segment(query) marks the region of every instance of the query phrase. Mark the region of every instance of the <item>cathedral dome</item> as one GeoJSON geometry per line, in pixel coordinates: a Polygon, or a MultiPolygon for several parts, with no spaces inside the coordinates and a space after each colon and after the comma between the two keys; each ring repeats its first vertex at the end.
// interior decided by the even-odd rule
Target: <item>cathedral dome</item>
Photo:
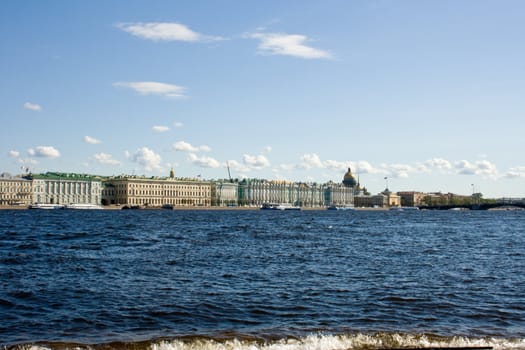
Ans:
{"type": "Polygon", "coordinates": [[[349,187],[355,187],[357,183],[357,182],[352,174],[351,170],[349,167],[348,170],[344,176],[343,181],[344,186],[349,187]]]}

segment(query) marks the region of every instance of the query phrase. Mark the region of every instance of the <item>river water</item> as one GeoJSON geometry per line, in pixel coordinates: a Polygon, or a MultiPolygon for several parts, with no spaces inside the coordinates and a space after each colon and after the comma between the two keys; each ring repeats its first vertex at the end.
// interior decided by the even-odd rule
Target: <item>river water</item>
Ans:
{"type": "Polygon", "coordinates": [[[334,350],[400,347],[437,347],[488,346],[498,349],[525,349],[525,211],[403,211],[284,211],[198,210],[74,211],[2,210],[0,214],[0,346],[16,349],[54,349],[273,350],[334,350]]]}

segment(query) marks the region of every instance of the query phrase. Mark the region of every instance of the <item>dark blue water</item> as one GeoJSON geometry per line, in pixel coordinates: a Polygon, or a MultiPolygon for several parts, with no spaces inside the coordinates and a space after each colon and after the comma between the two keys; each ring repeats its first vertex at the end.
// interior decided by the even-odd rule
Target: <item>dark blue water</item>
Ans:
{"type": "Polygon", "coordinates": [[[264,211],[63,211],[0,211],[0,345],[14,347],[33,344],[48,348],[94,347],[172,349],[274,348],[335,350],[340,349],[397,346],[487,346],[525,349],[525,212],[511,211],[481,212],[302,211],[298,212],[264,211]]]}

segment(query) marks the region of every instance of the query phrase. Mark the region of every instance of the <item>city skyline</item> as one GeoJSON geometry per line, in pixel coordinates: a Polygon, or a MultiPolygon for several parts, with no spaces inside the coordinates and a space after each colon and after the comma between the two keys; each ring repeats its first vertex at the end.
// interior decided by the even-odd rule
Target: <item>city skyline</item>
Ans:
{"type": "Polygon", "coordinates": [[[373,195],[388,186],[392,191],[451,192],[460,194],[483,193],[484,197],[525,197],[525,160],[517,150],[525,148],[524,119],[525,48],[520,44],[525,30],[525,3],[518,1],[302,1],[251,3],[240,1],[211,2],[135,1],[27,1],[6,1],[0,4],[0,90],[0,112],[2,116],[0,172],[20,173],[24,168],[36,173],[55,171],[111,175],[167,176],[172,167],[180,177],[228,178],[227,163],[233,178],[264,178],[270,180],[340,182],[348,166],[373,195]]]}

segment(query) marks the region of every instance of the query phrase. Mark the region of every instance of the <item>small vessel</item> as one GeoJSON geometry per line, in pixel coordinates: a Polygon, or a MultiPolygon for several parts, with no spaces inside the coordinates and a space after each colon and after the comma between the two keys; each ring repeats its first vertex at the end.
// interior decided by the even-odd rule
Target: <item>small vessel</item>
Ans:
{"type": "Polygon", "coordinates": [[[264,203],[261,208],[263,210],[300,210],[302,209],[298,206],[294,206],[288,203],[274,204],[276,203],[264,203]]]}
{"type": "Polygon", "coordinates": [[[354,207],[348,206],[342,206],[332,205],[327,207],[327,210],[354,210],[354,207]]]}
{"type": "Polygon", "coordinates": [[[121,208],[123,210],[133,209],[136,210],[141,209],[141,206],[139,205],[126,205],[121,208]]]}
{"type": "Polygon", "coordinates": [[[419,210],[419,207],[413,207],[404,206],[400,207],[390,207],[389,210],[394,211],[415,211],[419,210]]]}
{"type": "Polygon", "coordinates": [[[164,209],[172,210],[174,209],[174,205],[172,204],[163,204],[161,208],[164,209]]]}
{"type": "Polygon", "coordinates": [[[64,209],[64,205],[56,204],[37,203],[29,206],[29,209],[36,209],[49,210],[60,209],[64,209]]]}
{"type": "Polygon", "coordinates": [[[98,210],[103,209],[102,206],[94,204],[74,203],[65,206],[65,209],[84,210],[98,210]]]}

